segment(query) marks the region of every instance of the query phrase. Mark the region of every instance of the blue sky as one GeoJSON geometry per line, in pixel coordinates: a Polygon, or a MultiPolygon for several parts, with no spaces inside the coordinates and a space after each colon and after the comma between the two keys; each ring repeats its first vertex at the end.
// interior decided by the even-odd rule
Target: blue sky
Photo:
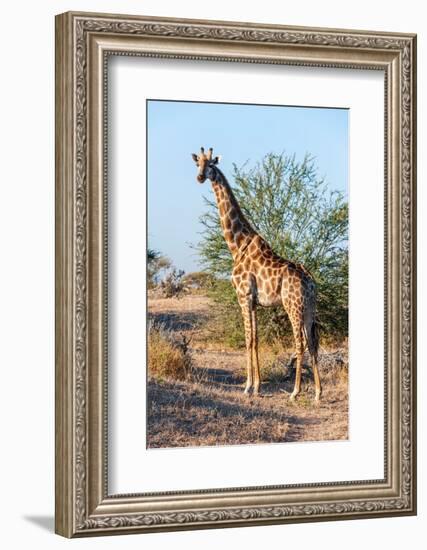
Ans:
{"type": "Polygon", "coordinates": [[[196,182],[197,170],[190,153],[198,153],[201,146],[214,148],[214,155],[221,155],[221,169],[232,185],[232,163],[242,166],[247,160],[250,168],[269,152],[295,154],[297,160],[302,160],[306,152],[314,156],[319,175],[324,178],[331,190],[340,190],[348,197],[348,110],[304,107],[271,106],[148,100],[147,105],[148,179],[148,245],[170,258],[177,268],[190,272],[199,269],[197,254],[189,245],[198,242],[202,228],[198,218],[205,210],[203,195],[213,197],[209,180],[202,185],[196,182]]]}

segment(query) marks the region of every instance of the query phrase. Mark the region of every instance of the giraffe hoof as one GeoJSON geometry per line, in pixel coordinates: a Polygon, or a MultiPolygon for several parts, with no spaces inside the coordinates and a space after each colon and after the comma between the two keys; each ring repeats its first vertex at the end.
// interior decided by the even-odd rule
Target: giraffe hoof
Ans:
{"type": "Polygon", "coordinates": [[[292,393],[289,398],[290,401],[294,402],[296,399],[297,394],[293,393],[292,393]]]}
{"type": "Polygon", "coordinates": [[[320,393],[316,393],[315,398],[315,403],[318,404],[320,403],[320,399],[321,395],[320,393]]]}
{"type": "Polygon", "coordinates": [[[250,387],[245,387],[244,392],[244,394],[249,395],[250,393],[251,387],[249,386],[250,387]]]}

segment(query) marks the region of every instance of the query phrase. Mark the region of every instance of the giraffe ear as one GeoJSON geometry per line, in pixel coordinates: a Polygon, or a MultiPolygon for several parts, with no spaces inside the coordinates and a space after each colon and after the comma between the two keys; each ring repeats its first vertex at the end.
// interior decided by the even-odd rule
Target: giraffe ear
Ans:
{"type": "Polygon", "coordinates": [[[215,164],[215,165],[219,163],[221,159],[221,156],[216,156],[213,160],[213,164],[215,164]]]}
{"type": "Polygon", "coordinates": [[[192,159],[196,162],[198,161],[198,157],[197,155],[193,153],[192,155],[192,159]]]}

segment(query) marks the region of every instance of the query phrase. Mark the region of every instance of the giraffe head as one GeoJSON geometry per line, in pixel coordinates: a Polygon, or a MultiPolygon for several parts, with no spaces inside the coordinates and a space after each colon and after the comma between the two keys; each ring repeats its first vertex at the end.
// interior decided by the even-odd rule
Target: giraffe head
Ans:
{"type": "Polygon", "coordinates": [[[219,162],[220,158],[219,156],[213,157],[213,149],[209,148],[208,152],[205,154],[204,148],[202,146],[198,155],[193,153],[192,157],[198,167],[197,181],[202,184],[206,179],[210,179],[212,181],[216,180],[217,174],[216,166],[219,162]]]}

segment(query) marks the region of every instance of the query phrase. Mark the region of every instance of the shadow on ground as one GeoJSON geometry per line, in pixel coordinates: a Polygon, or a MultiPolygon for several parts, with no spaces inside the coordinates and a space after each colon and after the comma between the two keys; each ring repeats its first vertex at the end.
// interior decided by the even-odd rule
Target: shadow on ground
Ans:
{"type": "MultiPolygon", "coordinates": [[[[290,412],[284,394],[277,395],[274,401],[267,398],[244,396],[240,387],[233,387],[239,391],[233,395],[221,388],[209,387],[202,389],[198,387],[189,388],[184,384],[151,380],[148,384],[148,443],[149,448],[164,447],[214,445],[295,441],[301,438],[301,427],[319,424],[319,419],[290,412]]],[[[213,368],[212,376],[221,377],[222,373],[213,368]]]]}
{"type": "Polygon", "coordinates": [[[196,328],[201,321],[200,313],[186,312],[155,312],[157,313],[149,312],[148,320],[156,324],[163,325],[166,329],[174,331],[190,331],[196,328]]]}

